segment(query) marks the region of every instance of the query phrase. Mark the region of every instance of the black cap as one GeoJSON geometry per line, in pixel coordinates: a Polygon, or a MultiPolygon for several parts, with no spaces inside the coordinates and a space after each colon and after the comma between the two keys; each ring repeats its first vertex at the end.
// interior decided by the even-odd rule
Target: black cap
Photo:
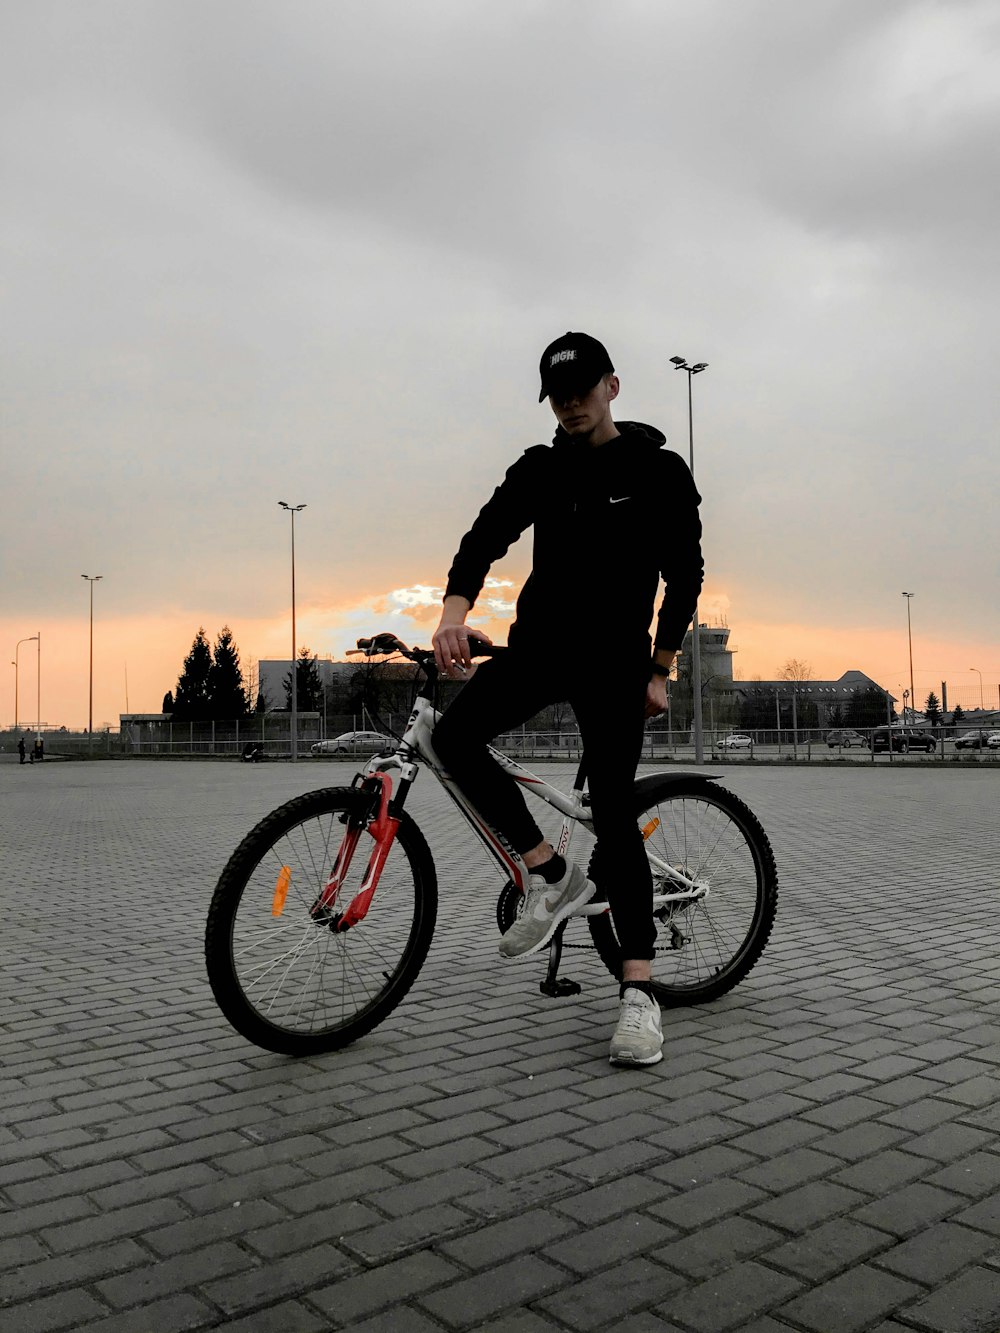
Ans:
{"type": "Polygon", "coordinates": [[[588,392],[606,373],[614,373],[614,368],[607,351],[601,342],[585,333],[568,332],[547,346],[540,362],[541,389],[538,402],[553,394],[571,395],[575,392],[588,392]]]}

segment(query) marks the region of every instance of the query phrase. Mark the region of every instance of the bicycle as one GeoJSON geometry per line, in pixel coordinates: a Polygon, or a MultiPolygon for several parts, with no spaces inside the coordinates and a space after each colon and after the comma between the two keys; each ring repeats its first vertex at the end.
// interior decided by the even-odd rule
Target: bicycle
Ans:
{"type": "MultiPolygon", "coordinates": [[[[212,991],[226,1019],[248,1040],[268,1050],[299,1057],[340,1048],[372,1030],[392,1012],[413,984],[428,953],[436,920],[438,878],[427,842],[404,806],[421,764],[433,772],[506,877],[495,911],[501,933],[513,925],[529,883],[524,861],[495,829],[490,828],[443,769],[433,750],[435,664],[432,651],[406,648],[393,634],[383,634],[357,642],[368,657],[398,654],[417,664],[424,674],[406,729],[394,752],[373,757],[348,787],[321,788],[289,800],[258,823],[234,851],[215,888],[206,925],[206,963],[212,991]]],[[[658,933],[652,987],[661,1007],[707,1002],[724,994],[749,974],[765,948],[775,918],[778,884],[773,852],[760,822],[742,801],[706,774],[656,772],[634,783],[635,810],[653,873],[652,909],[658,933]]],[[[583,757],[568,795],[493,748],[491,754],[521,786],[563,815],[554,846],[565,855],[574,825],[591,823],[583,757]]],[[[608,970],[620,980],[622,959],[608,904],[603,899],[582,907],[593,945],[608,970]]],[[[579,983],[558,976],[565,921],[551,940],[543,993],[555,996],[579,993],[579,983]]],[[[595,846],[589,869],[600,894],[599,846],[595,846]]]]}

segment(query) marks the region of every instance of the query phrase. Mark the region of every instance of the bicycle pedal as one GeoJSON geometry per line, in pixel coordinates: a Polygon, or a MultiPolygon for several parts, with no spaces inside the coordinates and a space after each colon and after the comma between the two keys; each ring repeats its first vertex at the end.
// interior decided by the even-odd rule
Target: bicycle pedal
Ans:
{"type": "Polygon", "coordinates": [[[540,992],[552,998],[560,998],[580,994],[582,990],[581,984],[567,978],[545,978],[539,984],[540,992]]]}

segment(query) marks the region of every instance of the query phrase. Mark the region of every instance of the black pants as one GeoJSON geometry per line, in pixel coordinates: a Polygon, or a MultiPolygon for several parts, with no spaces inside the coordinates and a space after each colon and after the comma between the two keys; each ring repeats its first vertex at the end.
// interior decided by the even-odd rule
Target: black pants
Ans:
{"type": "Polygon", "coordinates": [[[642,745],[646,686],[649,678],[649,656],[636,654],[624,662],[608,656],[593,666],[565,659],[548,660],[520,649],[512,649],[480,665],[437,724],[432,742],[438,757],[484,819],[506,837],[520,854],[545,840],[513,779],[490,756],[486,747],[494,737],[517,726],[549,704],[567,700],[574,710],[584,744],[595,834],[598,840],[594,874],[600,892],[607,894],[624,959],[651,959],[654,952],[655,932],[652,919],[652,879],[632,800],[632,790],[642,745]]]}

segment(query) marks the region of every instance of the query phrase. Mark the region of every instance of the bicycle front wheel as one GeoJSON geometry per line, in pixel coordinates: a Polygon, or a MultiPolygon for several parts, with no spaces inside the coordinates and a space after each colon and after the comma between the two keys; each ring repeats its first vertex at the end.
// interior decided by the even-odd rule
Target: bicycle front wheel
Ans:
{"type": "MultiPolygon", "coordinates": [[[[773,854],[766,834],[751,810],[729,790],[697,778],[687,779],[643,780],[636,784],[636,807],[651,865],[655,893],[673,893],[683,888],[668,872],[672,867],[702,886],[705,895],[691,901],[668,903],[653,910],[657,935],[652,969],[653,991],[662,1008],[699,1003],[719,998],[746,977],[762,954],[771,931],[777,906],[778,882],[773,854]]],[[[623,958],[610,913],[587,918],[594,945],[604,964],[620,980],[623,958]]]]}
{"type": "MultiPolygon", "coordinates": [[[[224,869],[211,901],[206,930],[206,963],[211,987],[224,1016],[245,1038],[266,1049],[298,1057],[340,1048],[377,1026],[398,1005],[414,981],[427,954],[436,920],[437,892],[433,862],[425,840],[411,818],[404,813],[368,913],[360,922],[339,933],[330,928],[329,914],[318,920],[313,911],[328,879],[350,817],[363,810],[365,798],[354,788],[331,788],[296,797],[270,814],[246,836],[224,869]]],[[[374,843],[363,830],[339,901],[349,903],[359,889],[374,843]]]]}

